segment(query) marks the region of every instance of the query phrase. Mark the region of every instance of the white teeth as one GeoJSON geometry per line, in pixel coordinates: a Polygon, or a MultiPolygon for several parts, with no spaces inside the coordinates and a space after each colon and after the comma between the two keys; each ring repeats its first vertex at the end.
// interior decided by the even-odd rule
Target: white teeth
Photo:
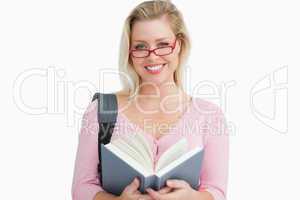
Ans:
{"type": "Polygon", "coordinates": [[[154,70],[152,71],[158,70],[163,67],[163,65],[160,65],[156,66],[152,66],[151,67],[149,66],[144,67],[148,70],[154,70]]]}

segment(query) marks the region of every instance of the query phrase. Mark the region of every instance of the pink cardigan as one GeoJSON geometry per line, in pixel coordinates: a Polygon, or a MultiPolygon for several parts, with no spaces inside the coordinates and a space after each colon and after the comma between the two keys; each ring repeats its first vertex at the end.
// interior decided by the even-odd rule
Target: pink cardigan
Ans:
{"type": "MultiPolygon", "coordinates": [[[[205,153],[200,176],[200,186],[198,190],[205,190],[211,193],[215,200],[225,200],[226,196],[228,169],[229,143],[228,130],[226,126],[226,121],[222,112],[216,105],[198,98],[193,98],[191,103],[177,123],[172,126],[168,133],[157,139],[151,135],[144,132],[141,128],[134,124],[123,114],[119,112],[111,140],[114,140],[122,135],[138,133],[143,134],[148,138],[149,143],[152,147],[155,160],[159,158],[163,152],[167,150],[170,146],[183,137],[187,138],[189,145],[189,149],[200,146],[204,147],[205,153]]],[[[82,125],[79,137],[79,141],[75,164],[74,174],[72,188],[72,200],[92,200],[98,191],[104,191],[99,183],[97,171],[98,157],[98,151],[97,140],[99,128],[97,118],[97,101],[93,101],[88,107],[83,116],[82,125]]]]}

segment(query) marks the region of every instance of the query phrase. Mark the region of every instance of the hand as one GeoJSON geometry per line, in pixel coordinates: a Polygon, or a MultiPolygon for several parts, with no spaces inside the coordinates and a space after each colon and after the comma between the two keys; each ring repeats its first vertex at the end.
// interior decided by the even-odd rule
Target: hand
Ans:
{"type": "Polygon", "coordinates": [[[151,197],[155,200],[176,200],[189,199],[187,200],[193,199],[197,191],[192,188],[191,187],[186,181],[173,179],[167,181],[167,187],[163,188],[163,189],[168,192],[162,193],[158,191],[155,191],[150,188],[147,188],[146,190],[151,197]]]}
{"type": "Polygon", "coordinates": [[[119,197],[116,198],[119,200],[154,200],[147,194],[141,194],[139,190],[138,189],[140,184],[138,179],[136,178],[127,186],[126,186],[122,193],[119,197]]]}

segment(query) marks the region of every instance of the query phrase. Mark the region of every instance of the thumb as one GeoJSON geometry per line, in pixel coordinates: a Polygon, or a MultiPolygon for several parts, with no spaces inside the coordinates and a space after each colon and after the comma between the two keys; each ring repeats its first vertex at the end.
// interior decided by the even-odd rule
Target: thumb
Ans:
{"type": "Polygon", "coordinates": [[[139,185],[139,180],[137,178],[133,178],[135,179],[127,186],[126,190],[131,193],[132,193],[138,189],[139,185]]]}
{"type": "Polygon", "coordinates": [[[167,186],[163,188],[158,191],[160,194],[164,194],[169,193],[172,189],[173,188],[167,186]]]}
{"type": "Polygon", "coordinates": [[[167,182],[167,186],[168,186],[172,188],[184,188],[188,186],[188,184],[184,181],[180,180],[176,180],[175,179],[171,180],[168,180],[167,182]]]}

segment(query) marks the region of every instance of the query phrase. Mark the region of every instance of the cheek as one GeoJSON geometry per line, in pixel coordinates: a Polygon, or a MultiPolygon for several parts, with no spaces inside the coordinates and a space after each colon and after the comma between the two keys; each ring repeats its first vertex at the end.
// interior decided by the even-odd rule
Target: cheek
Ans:
{"type": "Polygon", "coordinates": [[[175,55],[170,56],[166,58],[166,61],[168,61],[170,68],[175,69],[177,68],[179,61],[178,63],[179,59],[179,56],[175,54],[175,55]]]}
{"type": "Polygon", "coordinates": [[[134,68],[136,69],[141,67],[143,64],[143,63],[142,59],[132,59],[132,63],[134,68]]]}
{"type": "Polygon", "coordinates": [[[142,60],[143,59],[132,59],[132,66],[135,71],[140,75],[144,73],[143,71],[143,67],[144,63],[142,60]]]}

